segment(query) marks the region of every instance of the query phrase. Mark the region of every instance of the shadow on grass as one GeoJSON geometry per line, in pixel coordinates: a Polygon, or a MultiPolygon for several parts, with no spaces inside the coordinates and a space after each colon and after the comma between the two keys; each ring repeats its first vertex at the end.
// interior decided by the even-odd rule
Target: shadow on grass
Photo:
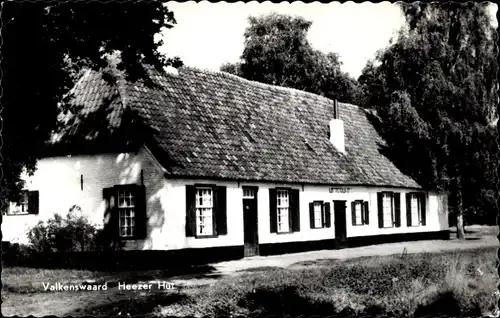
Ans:
{"type": "Polygon", "coordinates": [[[69,316],[80,316],[84,315],[108,317],[123,316],[138,316],[151,315],[155,308],[159,306],[167,306],[188,300],[186,295],[174,293],[158,293],[126,299],[122,299],[117,301],[112,301],[108,303],[81,308],[76,310],[69,314],[69,316]]]}
{"type": "Polygon", "coordinates": [[[293,317],[303,315],[312,315],[329,316],[336,311],[333,305],[329,303],[320,301],[314,302],[299,295],[296,288],[292,286],[276,289],[259,288],[248,294],[237,304],[241,307],[247,308],[251,312],[260,316],[263,315],[277,315],[282,316],[289,315],[293,317]]]}
{"type": "Polygon", "coordinates": [[[446,292],[438,295],[436,299],[429,304],[425,305],[419,305],[416,310],[414,314],[415,317],[436,317],[444,315],[452,317],[477,317],[481,316],[481,310],[478,308],[474,308],[467,312],[463,312],[458,301],[454,296],[453,292],[446,292]]]}
{"type": "MultiPolygon", "coordinates": [[[[328,317],[341,317],[352,316],[357,313],[349,307],[344,308],[342,311],[338,312],[333,304],[325,300],[316,300],[302,296],[296,287],[289,286],[283,288],[273,289],[259,288],[254,291],[247,294],[244,298],[239,301],[238,306],[248,309],[252,315],[263,316],[274,315],[278,316],[305,317],[313,316],[328,317]]],[[[451,317],[461,317],[480,316],[481,312],[479,308],[474,308],[465,312],[461,308],[457,300],[451,292],[441,293],[434,301],[426,305],[420,305],[415,312],[413,317],[436,317],[445,315],[451,317]]],[[[385,309],[377,305],[373,305],[366,308],[362,314],[372,316],[386,315],[385,309]]]]}
{"type": "MultiPolygon", "coordinates": [[[[238,306],[248,309],[251,313],[250,316],[256,316],[260,317],[267,316],[273,316],[282,317],[286,316],[295,317],[350,317],[357,314],[351,307],[346,307],[340,311],[331,303],[325,300],[316,300],[302,296],[296,287],[288,286],[287,287],[275,289],[274,290],[261,288],[247,294],[244,298],[239,301],[238,306]]],[[[366,308],[363,314],[366,315],[381,316],[384,312],[383,307],[373,305],[366,308]]]]}
{"type": "Polygon", "coordinates": [[[303,261],[297,262],[292,264],[291,266],[330,266],[337,262],[339,260],[334,258],[330,258],[328,259],[322,259],[303,261]]]}
{"type": "Polygon", "coordinates": [[[238,270],[235,272],[249,272],[247,273],[254,272],[261,272],[274,271],[282,269],[281,267],[269,266],[261,266],[263,267],[259,267],[244,269],[238,270]]]}

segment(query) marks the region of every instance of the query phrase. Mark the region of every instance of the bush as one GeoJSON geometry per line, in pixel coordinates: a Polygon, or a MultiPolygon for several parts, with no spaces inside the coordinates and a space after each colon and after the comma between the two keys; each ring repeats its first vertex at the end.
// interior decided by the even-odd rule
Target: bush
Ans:
{"type": "Polygon", "coordinates": [[[12,244],[8,242],[2,242],[2,265],[5,266],[15,267],[16,266],[21,266],[27,263],[34,251],[32,247],[28,245],[25,245],[17,243],[12,244]]]}
{"type": "Polygon", "coordinates": [[[82,216],[77,216],[73,213],[73,207],[64,219],[60,214],[55,214],[54,217],[46,221],[41,221],[28,231],[28,237],[29,241],[36,252],[68,252],[93,251],[101,249],[100,236],[101,230],[95,225],[90,223],[86,217],[82,216]]]}

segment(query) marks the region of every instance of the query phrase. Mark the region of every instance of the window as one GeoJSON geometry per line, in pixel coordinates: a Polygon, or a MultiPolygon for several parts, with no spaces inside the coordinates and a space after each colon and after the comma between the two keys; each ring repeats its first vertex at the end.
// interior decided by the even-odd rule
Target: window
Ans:
{"type": "Polygon", "coordinates": [[[34,214],[38,214],[38,191],[33,191],[23,190],[21,194],[18,202],[10,202],[7,213],[9,215],[19,215],[34,214]]]}
{"type": "Polygon", "coordinates": [[[226,192],[226,187],[213,185],[199,184],[194,185],[186,185],[186,214],[185,233],[186,237],[205,238],[213,238],[218,236],[227,234],[226,192]]]}
{"type": "Polygon", "coordinates": [[[123,188],[118,190],[118,200],[119,228],[119,232],[121,237],[133,237],[135,229],[135,198],[133,192],[131,188],[123,188]]]}
{"type": "Polygon", "coordinates": [[[311,229],[324,228],[329,228],[331,224],[330,215],[330,203],[321,201],[314,201],[309,203],[310,219],[310,225],[311,229]]]}
{"type": "Polygon", "coordinates": [[[21,194],[21,197],[18,203],[15,204],[15,208],[14,209],[13,214],[28,214],[28,197],[29,191],[25,190],[23,190],[21,194]]]}
{"type": "Polygon", "coordinates": [[[323,206],[322,202],[314,202],[314,228],[319,228],[323,227],[323,206]]]}
{"type": "Polygon", "coordinates": [[[400,207],[400,193],[388,192],[378,192],[378,198],[379,228],[389,228],[394,226],[399,227],[401,226],[400,207]]]}
{"type": "Polygon", "coordinates": [[[255,198],[255,189],[251,188],[244,187],[243,190],[243,199],[251,199],[255,198]]]}
{"type": "Polygon", "coordinates": [[[411,194],[410,204],[411,208],[411,220],[412,226],[416,226],[419,225],[420,219],[419,210],[420,212],[420,201],[416,194],[411,194]]]}
{"type": "Polygon", "coordinates": [[[392,227],[393,225],[393,212],[392,199],[392,195],[389,193],[383,193],[383,202],[382,200],[383,208],[383,227],[392,227]]]}
{"type": "MultiPolygon", "coordinates": [[[[270,227],[270,233],[291,233],[300,231],[300,194],[298,189],[286,188],[269,188],[269,205],[270,227]]],[[[312,227],[315,221],[311,218],[311,225],[312,227]]],[[[313,213],[311,205],[311,215],[313,213]]]]}
{"type": "Polygon", "coordinates": [[[422,193],[409,193],[406,195],[407,213],[407,226],[414,226],[425,225],[425,195],[422,193]]]}
{"type": "Polygon", "coordinates": [[[196,188],[196,235],[198,236],[213,235],[213,192],[211,188],[196,188]]]}
{"type": "Polygon", "coordinates": [[[116,185],[112,187],[103,189],[103,196],[105,204],[104,225],[107,230],[115,237],[122,239],[141,239],[146,238],[147,232],[146,200],[145,195],[145,187],[141,185],[130,184],[128,185],[116,185]]]}
{"type": "Polygon", "coordinates": [[[280,232],[290,232],[289,207],[289,194],[287,190],[277,190],[277,226],[278,224],[277,231],[280,232]]]}
{"type": "Polygon", "coordinates": [[[21,199],[19,203],[20,209],[21,207],[21,212],[25,212],[28,213],[28,197],[29,191],[23,190],[25,191],[22,191],[21,199]]]}
{"type": "Polygon", "coordinates": [[[352,223],[353,226],[360,225],[365,225],[369,224],[369,219],[368,206],[369,202],[361,200],[356,200],[351,203],[352,223]]]}
{"type": "Polygon", "coordinates": [[[361,225],[363,224],[362,215],[362,201],[356,201],[352,203],[354,207],[352,212],[354,215],[353,217],[354,221],[354,225],[361,225]]]}

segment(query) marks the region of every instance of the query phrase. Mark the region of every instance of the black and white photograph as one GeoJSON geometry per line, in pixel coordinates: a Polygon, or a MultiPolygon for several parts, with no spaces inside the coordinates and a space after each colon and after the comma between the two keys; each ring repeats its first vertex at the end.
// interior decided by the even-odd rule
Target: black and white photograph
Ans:
{"type": "Polygon", "coordinates": [[[315,2],[103,1],[10,1],[1,4],[0,39],[0,191],[2,267],[1,314],[5,316],[147,317],[499,317],[498,198],[499,145],[498,118],[498,5],[492,2],[315,2]]]}

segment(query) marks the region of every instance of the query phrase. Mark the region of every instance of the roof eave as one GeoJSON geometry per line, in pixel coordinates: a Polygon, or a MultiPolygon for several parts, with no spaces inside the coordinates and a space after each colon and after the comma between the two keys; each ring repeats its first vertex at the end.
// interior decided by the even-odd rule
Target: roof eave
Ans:
{"type": "Polygon", "coordinates": [[[357,183],[338,183],[334,182],[330,183],[325,182],[299,181],[280,180],[252,178],[235,178],[215,176],[203,175],[194,175],[174,173],[165,173],[164,177],[168,179],[205,179],[227,181],[231,181],[240,183],[247,182],[274,183],[302,185],[309,185],[332,186],[330,187],[338,186],[342,186],[351,187],[355,186],[360,187],[372,187],[387,188],[410,189],[416,189],[423,190],[424,188],[420,186],[401,185],[383,184],[357,183]]]}

